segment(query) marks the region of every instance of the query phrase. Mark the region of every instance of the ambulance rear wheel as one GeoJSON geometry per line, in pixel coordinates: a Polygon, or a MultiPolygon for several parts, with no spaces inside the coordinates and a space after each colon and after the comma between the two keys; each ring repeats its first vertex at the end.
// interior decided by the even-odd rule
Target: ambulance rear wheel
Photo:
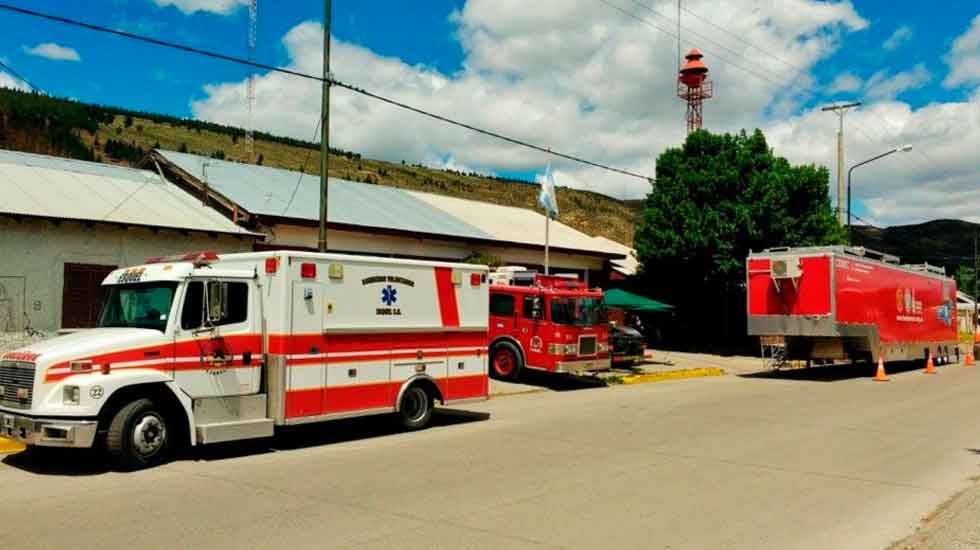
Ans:
{"type": "Polygon", "coordinates": [[[524,365],[519,352],[515,346],[508,342],[502,342],[494,346],[491,357],[490,373],[493,378],[511,381],[515,380],[519,377],[524,365]]]}
{"type": "Polygon", "coordinates": [[[113,465],[119,470],[130,471],[151,467],[165,462],[169,456],[171,447],[171,439],[165,415],[151,399],[138,399],[125,406],[116,413],[111,422],[106,438],[106,450],[113,465]]]}
{"type": "Polygon", "coordinates": [[[408,388],[403,395],[399,407],[399,415],[403,426],[407,429],[412,430],[416,430],[424,428],[428,424],[431,419],[434,404],[434,400],[432,396],[425,388],[417,384],[408,388]]]}

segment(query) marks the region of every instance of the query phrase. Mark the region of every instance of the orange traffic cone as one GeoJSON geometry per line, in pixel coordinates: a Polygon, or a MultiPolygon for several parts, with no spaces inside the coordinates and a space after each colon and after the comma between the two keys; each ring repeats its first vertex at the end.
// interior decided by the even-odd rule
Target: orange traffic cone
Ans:
{"type": "Polygon", "coordinates": [[[879,355],[876,374],[873,380],[879,382],[890,381],[886,374],[884,366],[883,359],[881,355],[879,355]]]}
{"type": "Polygon", "coordinates": [[[932,357],[931,350],[928,355],[925,372],[925,374],[936,374],[937,372],[932,357]]]}
{"type": "Polygon", "coordinates": [[[966,356],[964,362],[964,366],[967,367],[973,367],[975,362],[974,357],[972,351],[969,351],[966,356]]]}

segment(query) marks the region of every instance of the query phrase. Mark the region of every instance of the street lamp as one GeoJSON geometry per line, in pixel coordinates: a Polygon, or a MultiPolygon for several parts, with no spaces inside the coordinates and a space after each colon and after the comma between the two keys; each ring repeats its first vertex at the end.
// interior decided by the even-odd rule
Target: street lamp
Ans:
{"type": "Polygon", "coordinates": [[[912,150],[912,145],[906,144],[858,163],[853,166],[848,170],[847,191],[847,217],[848,243],[852,245],[851,216],[851,177],[853,170],[859,167],[890,155],[899,152],[908,152],[912,150]]]}

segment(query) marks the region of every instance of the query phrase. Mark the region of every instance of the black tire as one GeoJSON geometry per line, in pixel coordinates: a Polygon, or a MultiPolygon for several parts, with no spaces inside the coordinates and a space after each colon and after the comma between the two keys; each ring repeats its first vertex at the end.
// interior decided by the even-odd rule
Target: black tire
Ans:
{"type": "Polygon", "coordinates": [[[520,378],[524,365],[523,358],[517,347],[513,344],[504,340],[495,345],[492,350],[490,356],[489,374],[491,378],[508,381],[515,381],[520,378]],[[509,363],[510,367],[509,369],[504,366],[509,363]]]}
{"type": "Polygon", "coordinates": [[[139,399],[128,404],[118,411],[112,419],[106,438],[106,450],[113,467],[123,471],[132,471],[152,467],[166,462],[169,458],[172,445],[172,431],[168,429],[167,418],[159,407],[150,399],[139,399]]]}
{"type": "Polygon", "coordinates": [[[418,430],[427,426],[431,419],[434,406],[434,400],[432,395],[420,384],[414,384],[407,389],[402,396],[399,405],[399,416],[402,426],[409,430],[418,430]]]}

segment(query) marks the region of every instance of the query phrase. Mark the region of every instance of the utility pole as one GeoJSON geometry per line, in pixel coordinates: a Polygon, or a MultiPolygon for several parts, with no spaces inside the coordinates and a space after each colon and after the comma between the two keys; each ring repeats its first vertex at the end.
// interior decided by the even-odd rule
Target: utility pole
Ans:
{"type": "Polygon", "coordinates": [[[974,270],[973,268],[974,282],[973,296],[974,302],[974,317],[973,321],[974,331],[973,340],[976,341],[976,335],[980,326],[980,269],[980,255],[978,255],[978,235],[980,235],[980,229],[975,230],[974,241],[974,270]]]}
{"type": "Polygon", "coordinates": [[[330,71],[330,50],[331,0],[325,0],[325,12],[323,46],[323,70],[321,116],[321,144],[320,175],[320,205],[318,251],[326,252],[328,247],[327,242],[328,185],[329,153],[329,131],[330,89],[331,82],[330,71]]]}
{"type": "Polygon", "coordinates": [[[839,118],[839,128],[837,136],[837,214],[838,220],[841,225],[845,224],[844,198],[845,192],[844,169],[844,130],[843,122],[845,112],[849,109],[861,105],[860,101],[852,103],[829,105],[822,108],[821,110],[826,112],[831,111],[835,112],[839,118]]]}

